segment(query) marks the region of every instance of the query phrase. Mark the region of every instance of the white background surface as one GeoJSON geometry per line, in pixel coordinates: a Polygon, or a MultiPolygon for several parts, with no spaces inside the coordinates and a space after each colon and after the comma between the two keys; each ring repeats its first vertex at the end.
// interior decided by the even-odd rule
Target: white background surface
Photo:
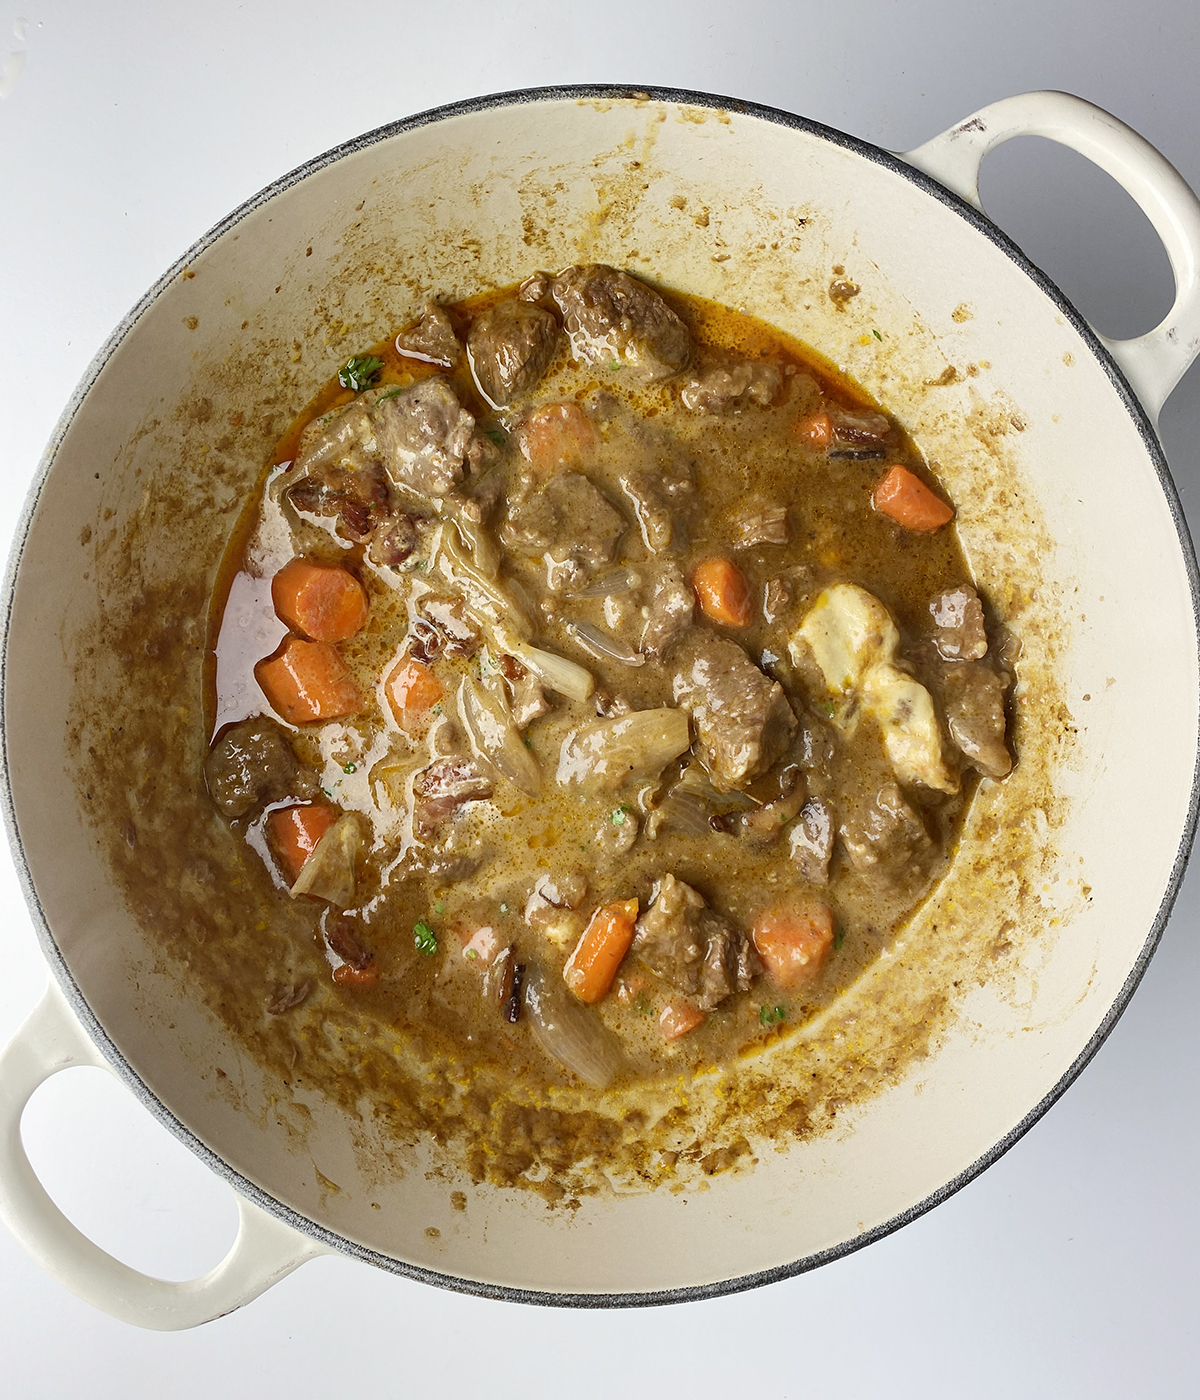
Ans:
{"type": "MultiPolygon", "coordinates": [[[[601,81],[690,87],[779,105],[893,149],[909,149],[991,100],[1022,90],[1057,86],[1100,103],[1145,134],[1200,189],[1200,9],[1195,0],[1063,0],[729,3],[414,3],[37,3],[0,3],[0,275],[0,537],[7,545],[43,445],[71,388],[118,319],[163,269],[221,216],[280,173],[356,133],[443,102],[527,85],[601,81]]],[[[87,1308],[42,1274],[0,1229],[0,1395],[18,1397],[487,1394],[502,1397],[748,1394],[757,1397],[1193,1397],[1200,1374],[1200,1187],[1199,865],[1129,1012],[1068,1096],[989,1172],[931,1215],[867,1250],[799,1279],[733,1298],[638,1313],[562,1312],[473,1300],[419,1286],[340,1258],[311,1263],[241,1313],[187,1335],[142,1334],[87,1308]]],[[[50,1190],[86,1231],[138,1267],[181,1279],[211,1266],[233,1237],[234,1211],[225,1188],[99,1071],[75,1071],[43,1089],[26,1115],[26,1143],[50,1190]]],[[[1170,306],[1171,276],[1149,225],[1105,177],[1046,142],[1014,141],[985,164],[982,193],[991,213],[1105,333],[1127,335],[1148,329],[1170,306]]],[[[47,977],[9,861],[0,856],[0,1042],[7,1039],[39,996],[47,977]]],[[[1194,369],[1163,412],[1161,436],[1195,530],[1200,524],[1200,371],[1194,369]]]]}

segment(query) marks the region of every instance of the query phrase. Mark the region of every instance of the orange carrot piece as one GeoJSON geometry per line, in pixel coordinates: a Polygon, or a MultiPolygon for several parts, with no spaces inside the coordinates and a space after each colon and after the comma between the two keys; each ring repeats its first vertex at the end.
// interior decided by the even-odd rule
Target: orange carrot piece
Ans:
{"type": "Polygon", "coordinates": [[[299,724],[351,715],[364,708],[363,698],[336,648],[327,642],[309,641],[290,636],[275,656],[255,666],[256,680],[274,710],[290,723],[299,724]]]}
{"type": "Polygon", "coordinates": [[[909,470],[898,464],[893,465],[876,487],[873,496],[875,509],[911,531],[923,533],[933,532],[954,518],[955,511],[909,470]]]}
{"type": "Polygon", "coordinates": [[[443,687],[437,677],[428,666],[412,657],[404,657],[398,662],[385,681],[385,691],[397,723],[407,729],[415,727],[431,708],[443,698],[443,687]]]}
{"type": "Polygon", "coordinates": [[[586,1004],[598,1003],[609,991],[618,969],[632,942],[638,910],[637,898],[602,906],[596,910],[564,968],[564,980],[577,999],[586,1004]]]}
{"type": "Polygon", "coordinates": [[[277,808],[268,814],[266,825],[268,838],[283,867],[289,885],[294,884],[308,858],[322,837],[337,820],[338,812],[323,802],[305,805],[277,808]]]}
{"type": "Polygon", "coordinates": [[[333,970],[332,977],[335,983],[360,989],[367,989],[377,985],[380,975],[378,965],[372,960],[366,967],[357,968],[348,963],[343,963],[333,970]]]}
{"type": "Polygon", "coordinates": [[[519,430],[519,443],[522,454],[539,471],[553,471],[565,465],[583,462],[594,449],[596,441],[595,430],[585,413],[575,403],[556,403],[541,406],[532,412],[519,430]]]}
{"type": "Polygon", "coordinates": [[[771,979],[782,989],[790,990],[815,980],[822,968],[834,941],[834,918],[830,906],[821,900],[800,898],[788,904],[763,911],[755,919],[751,932],[753,942],[771,979]]]}
{"type": "Polygon", "coordinates": [[[314,564],[300,557],[292,560],[275,574],[271,587],[273,602],[277,616],[291,628],[316,641],[339,642],[354,636],[366,622],[369,608],[366,592],[361,583],[345,569],[334,565],[314,564]]]}
{"type": "Polygon", "coordinates": [[[705,1013],[692,1003],[684,1000],[677,1000],[666,1005],[660,1015],[660,1028],[664,1039],[670,1042],[678,1039],[703,1023],[706,1019],[705,1013]]]}
{"type": "Polygon", "coordinates": [[[795,426],[795,433],[811,446],[818,448],[827,448],[833,444],[833,424],[830,415],[824,411],[798,420],[795,426]]]}
{"type": "Polygon", "coordinates": [[[749,585],[744,574],[731,560],[723,557],[712,557],[697,564],[692,575],[692,583],[702,612],[712,620],[726,626],[745,627],[751,622],[753,614],[749,585]]]}

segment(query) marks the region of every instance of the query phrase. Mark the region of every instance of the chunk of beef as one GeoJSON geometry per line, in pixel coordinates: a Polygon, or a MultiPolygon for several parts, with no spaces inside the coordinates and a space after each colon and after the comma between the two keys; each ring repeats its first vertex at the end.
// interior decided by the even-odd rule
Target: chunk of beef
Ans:
{"type": "Polygon", "coordinates": [[[662,481],[653,473],[637,470],[629,470],[621,472],[618,479],[622,490],[630,502],[644,543],[650,551],[656,553],[670,547],[676,535],[676,519],[671,509],[662,481]]]}
{"type": "Polygon", "coordinates": [[[750,405],[769,406],[777,397],[782,385],[782,373],[776,365],[760,362],[745,362],[724,366],[716,366],[691,377],[681,390],[682,403],[692,412],[704,414],[723,414],[741,411],[750,405]]]}
{"type": "Polygon", "coordinates": [[[426,837],[463,804],[474,801],[490,799],[493,794],[493,783],[473,759],[453,756],[437,759],[416,775],[414,782],[414,825],[419,836],[426,837]]]}
{"type": "Polygon", "coordinates": [[[894,435],[892,424],[885,415],[869,410],[850,410],[834,406],[829,411],[832,424],[833,448],[831,455],[837,455],[837,449],[865,449],[873,453],[882,452],[894,435]]]}
{"type": "Polygon", "coordinates": [[[432,651],[450,658],[463,658],[471,656],[478,650],[481,638],[478,630],[468,615],[462,599],[434,594],[426,594],[417,601],[416,607],[419,614],[436,632],[440,640],[432,651]]]}
{"type": "Polygon", "coordinates": [[[557,591],[582,585],[601,567],[611,562],[626,526],[623,518],[588,478],[579,473],[561,473],[540,490],[534,486],[511,502],[500,528],[501,540],[510,548],[541,554],[547,564],[549,588],[557,591]]]}
{"type": "Polygon", "coordinates": [[[929,610],[935,625],[933,640],[939,654],[946,661],[977,661],[987,653],[988,645],[981,602],[974,589],[964,585],[943,592],[930,601],[929,610]]]}
{"type": "Polygon", "coordinates": [[[966,662],[947,666],[944,673],[943,694],[946,718],[951,737],[970,763],[981,773],[994,779],[1004,778],[1012,768],[1012,758],[1005,741],[1006,725],[1005,702],[1008,680],[984,662],[966,662]]]}
{"type": "Polygon", "coordinates": [[[781,503],[752,500],[745,503],[731,521],[735,543],[740,547],[750,547],[763,544],[786,545],[789,540],[787,506],[781,503]]]}
{"type": "Polygon", "coordinates": [[[597,366],[618,366],[631,370],[636,378],[647,383],[662,379],[685,369],[694,351],[688,328],[658,292],[625,273],[603,264],[568,267],[556,277],[550,291],[562,313],[575,358],[597,366]]]}
{"type": "Polygon", "coordinates": [[[374,954],[362,941],[361,932],[354,920],[344,915],[335,919],[330,920],[325,930],[325,940],[330,950],[345,964],[359,972],[366,971],[374,962],[374,954]]]}
{"type": "Polygon", "coordinates": [[[673,562],[666,566],[654,585],[640,642],[640,650],[652,660],[662,660],[691,624],[695,608],[695,595],[678,565],[673,562]]]}
{"type": "Polygon", "coordinates": [[[310,797],[316,789],[315,776],[299,764],[282,730],[271,719],[259,718],[233,725],[223,733],[205,758],[205,776],[210,795],[221,812],[230,819],[243,817],[267,803],[287,797],[310,797]]]}
{"type": "Polygon", "coordinates": [[[386,567],[398,567],[404,564],[414,552],[418,542],[418,534],[416,522],[413,517],[403,512],[386,515],[372,531],[367,544],[367,557],[373,564],[386,567]]]}
{"type": "Polygon", "coordinates": [[[542,929],[557,917],[556,911],[578,908],[588,893],[587,876],[577,870],[557,876],[546,875],[539,878],[526,902],[524,913],[525,921],[533,928],[542,929]]]}
{"type": "Polygon", "coordinates": [[[461,480],[464,473],[464,458],[473,436],[474,417],[463,409],[450,385],[441,376],[430,376],[393,395],[379,397],[372,408],[371,419],[378,450],[394,487],[430,498],[444,498],[461,480]]]}
{"type": "Polygon", "coordinates": [[[786,577],[777,576],[768,580],[764,588],[762,609],[765,622],[773,623],[780,619],[791,605],[793,598],[791,583],[786,577]]]}
{"type": "Polygon", "coordinates": [[[739,645],[704,628],[697,628],[683,641],[673,684],[674,700],[692,715],[697,731],[700,754],[716,788],[726,791],[739,787],[766,770],[784,753],[796,729],[796,719],[778,682],[770,680],[751,660],[739,645]]]}
{"type": "Polygon", "coordinates": [[[518,297],[524,301],[535,302],[540,302],[549,296],[553,280],[552,275],[541,271],[537,271],[521,283],[518,289],[518,297]]]}
{"type": "Polygon", "coordinates": [[[507,404],[532,390],[548,368],[558,342],[559,326],[553,314],[530,302],[519,298],[502,302],[479,315],[473,322],[468,336],[467,349],[476,384],[488,402],[497,407],[507,404]]]}
{"type": "Polygon", "coordinates": [[[829,880],[829,867],[834,845],[834,826],[832,812],[825,802],[814,798],[805,803],[797,821],[788,834],[791,857],[799,867],[802,878],[814,885],[826,885],[829,880]]]}
{"type": "Polygon", "coordinates": [[[932,843],[923,821],[906,800],[897,784],[890,782],[885,784],[869,798],[847,798],[847,811],[840,827],[840,833],[850,864],[861,873],[879,872],[897,877],[922,864],[931,852],[932,843]]]}
{"type": "Polygon", "coordinates": [[[457,365],[462,353],[462,346],[455,333],[450,318],[444,309],[431,302],[426,304],[422,316],[416,324],[396,337],[396,348],[399,353],[449,368],[457,365]]]}
{"type": "Polygon", "coordinates": [[[661,878],[649,909],[637,922],[632,949],[655,974],[686,994],[696,996],[701,1009],[710,1010],[735,990],[746,990],[761,971],[761,963],[747,936],[722,915],[710,909],[699,892],[670,873],[661,878]]]}

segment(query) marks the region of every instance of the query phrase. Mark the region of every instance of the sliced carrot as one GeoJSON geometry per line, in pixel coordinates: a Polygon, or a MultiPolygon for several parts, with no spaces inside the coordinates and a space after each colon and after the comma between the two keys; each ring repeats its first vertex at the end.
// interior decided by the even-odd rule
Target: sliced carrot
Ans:
{"type": "Polygon", "coordinates": [[[277,616],[291,628],[316,641],[339,642],[354,636],[366,622],[369,609],[367,595],[361,583],[345,569],[334,565],[321,565],[296,557],[275,574],[271,587],[273,602],[277,616]]]}
{"type": "Polygon", "coordinates": [[[357,968],[348,963],[344,963],[333,970],[332,977],[335,983],[360,989],[371,988],[378,984],[380,973],[376,963],[372,961],[364,968],[357,968]]]}
{"type": "Polygon", "coordinates": [[[798,420],[795,426],[795,433],[812,447],[826,448],[832,445],[834,433],[831,416],[824,411],[798,420]]]}
{"type": "Polygon", "coordinates": [[[443,698],[443,688],[437,677],[428,666],[412,657],[404,657],[397,664],[385,680],[385,691],[397,722],[405,729],[414,728],[425,716],[429,710],[443,698]]]}
{"type": "Polygon", "coordinates": [[[755,920],[751,932],[754,944],[771,979],[782,989],[793,989],[814,980],[820,973],[834,940],[834,918],[830,906],[821,900],[801,897],[785,905],[762,911],[755,920]]]}
{"type": "Polygon", "coordinates": [[[308,641],[290,635],[276,656],[257,664],[254,676],[274,710],[290,723],[297,724],[342,717],[364,709],[363,698],[336,648],[328,642],[308,641]]]}
{"type": "Polygon", "coordinates": [[[564,968],[564,979],[568,987],[582,1003],[593,1004],[602,1000],[609,990],[619,967],[631,945],[639,906],[636,899],[603,905],[596,910],[564,968]]]}
{"type": "Polygon", "coordinates": [[[596,441],[595,430],[585,413],[574,402],[542,405],[531,413],[519,430],[520,451],[534,467],[541,471],[550,471],[585,460],[594,449],[596,441]]]}
{"type": "Polygon", "coordinates": [[[712,557],[697,564],[693,570],[692,583],[702,612],[712,620],[726,626],[745,627],[751,622],[753,614],[749,585],[744,574],[731,560],[723,557],[712,557]]]}
{"type": "Polygon", "coordinates": [[[875,509],[911,531],[924,533],[931,532],[948,523],[954,517],[955,511],[909,470],[898,464],[893,465],[876,487],[873,496],[875,509]]]}
{"type": "Polygon", "coordinates": [[[322,803],[276,808],[268,814],[266,825],[268,838],[283,867],[289,885],[294,884],[308,858],[322,837],[337,820],[338,813],[334,808],[322,803]]]}
{"type": "Polygon", "coordinates": [[[660,1015],[660,1029],[665,1040],[672,1041],[678,1039],[703,1023],[706,1019],[705,1013],[692,1003],[684,1000],[677,1000],[666,1005],[660,1015]]]}

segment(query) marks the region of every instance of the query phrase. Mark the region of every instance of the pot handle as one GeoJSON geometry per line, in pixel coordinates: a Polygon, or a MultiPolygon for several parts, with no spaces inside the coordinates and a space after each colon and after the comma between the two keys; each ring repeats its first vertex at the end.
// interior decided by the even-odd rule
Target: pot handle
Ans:
{"type": "Polygon", "coordinates": [[[307,1260],[330,1251],[239,1195],[237,1199],[240,1220],[237,1236],[227,1256],[205,1276],[184,1282],[164,1281],[139,1272],[102,1250],[67,1219],[42,1187],[23,1148],[20,1127],[23,1110],[36,1088],[59,1071],[79,1065],[112,1069],[88,1037],[54,983],[0,1057],[0,1216],[32,1258],[78,1297],[118,1319],[145,1328],[164,1331],[189,1328],[222,1316],[250,1301],[307,1260]]]}
{"type": "Polygon", "coordinates": [[[1085,155],[1119,182],[1146,214],[1165,245],[1177,291],[1171,311],[1156,328],[1136,338],[1117,340],[1096,334],[1123,372],[1151,418],[1155,420],[1168,395],[1200,352],[1200,201],[1178,172],[1149,142],[1103,109],[1073,95],[1051,90],[1014,96],[989,105],[928,142],[900,157],[982,211],[977,180],[982,159],[996,146],[1016,136],[1035,135],[1053,140],[1085,155]]]}

